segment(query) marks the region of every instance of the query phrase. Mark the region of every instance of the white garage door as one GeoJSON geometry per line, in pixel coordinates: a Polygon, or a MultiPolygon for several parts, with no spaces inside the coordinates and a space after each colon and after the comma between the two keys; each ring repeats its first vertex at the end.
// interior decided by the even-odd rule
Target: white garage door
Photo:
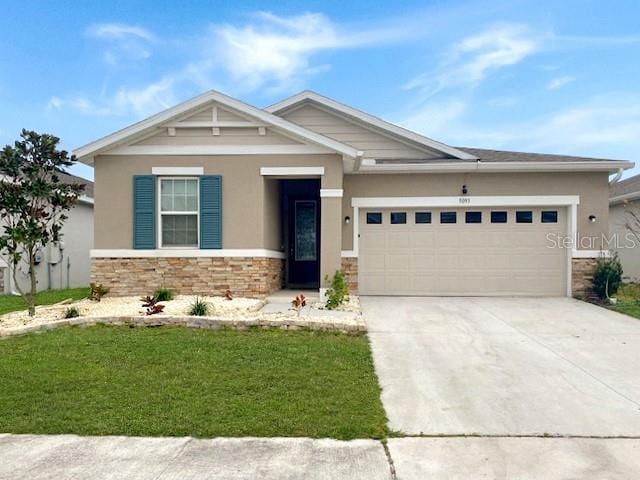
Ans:
{"type": "Polygon", "coordinates": [[[460,295],[479,296],[502,295],[559,296],[566,295],[567,250],[562,248],[550,248],[549,235],[565,235],[567,231],[566,208],[527,207],[509,208],[492,207],[461,209],[398,208],[388,209],[362,208],[359,220],[359,293],[373,295],[460,295]]]}

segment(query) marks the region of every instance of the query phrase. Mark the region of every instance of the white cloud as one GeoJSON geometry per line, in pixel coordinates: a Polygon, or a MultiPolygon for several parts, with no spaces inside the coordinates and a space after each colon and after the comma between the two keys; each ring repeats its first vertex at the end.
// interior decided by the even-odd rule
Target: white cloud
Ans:
{"type": "MultiPolygon", "coordinates": [[[[162,76],[160,80],[141,87],[124,86],[111,93],[104,94],[95,99],[83,95],[62,99],[55,97],[49,103],[51,107],[60,108],[67,106],[85,114],[104,115],[146,115],[175,104],[188,92],[220,87],[231,94],[240,94],[261,88],[271,91],[296,88],[303,78],[331,69],[329,64],[312,62],[313,55],[321,51],[331,51],[399,40],[406,33],[392,28],[362,29],[336,24],[323,14],[313,13],[284,17],[261,11],[251,17],[251,21],[242,25],[213,25],[202,38],[192,42],[190,51],[195,53],[179,68],[162,76]]],[[[108,63],[117,64],[126,57],[143,57],[149,43],[155,41],[154,35],[141,27],[119,24],[99,24],[88,28],[87,35],[110,42],[104,58],[108,63]]]]}
{"type": "Polygon", "coordinates": [[[561,76],[559,77],[554,78],[548,83],[547,88],[549,90],[556,90],[561,88],[574,81],[575,81],[575,78],[571,76],[561,76]]]}
{"type": "Polygon", "coordinates": [[[52,96],[54,97],[51,97],[47,105],[48,110],[49,109],[58,109],[62,108],[63,104],[64,103],[62,99],[56,96],[52,96]]]}
{"type": "Polygon", "coordinates": [[[155,37],[150,31],[139,26],[114,23],[102,23],[90,25],[85,32],[88,37],[100,40],[107,43],[107,48],[102,55],[105,62],[111,65],[117,65],[125,61],[136,60],[142,60],[151,57],[150,44],[155,41],[155,37]]]}
{"type": "Polygon", "coordinates": [[[467,37],[456,43],[448,52],[445,60],[435,71],[423,74],[411,80],[405,85],[405,89],[419,89],[427,98],[447,88],[476,85],[493,72],[508,66],[514,65],[540,50],[542,42],[542,37],[530,30],[527,26],[519,24],[499,24],[489,28],[478,34],[467,37]]]}
{"type": "Polygon", "coordinates": [[[325,15],[318,13],[307,13],[295,16],[282,17],[266,12],[259,12],[253,16],[254,21],[241,26],[229,25],[216,25],[212,27],[211,47],[220,67],[230,73],[234,81],[240,81],[248,89],[256,89],[266,84],[277,85],[287,84],[305,76],[311,75],[328,69],[329,65],[313,65],[311,61],[314,54],[321,51],[344,49],[390,41],[398,37],[399,31],[392,30],[353,31],[335,24],[325,15]]]}

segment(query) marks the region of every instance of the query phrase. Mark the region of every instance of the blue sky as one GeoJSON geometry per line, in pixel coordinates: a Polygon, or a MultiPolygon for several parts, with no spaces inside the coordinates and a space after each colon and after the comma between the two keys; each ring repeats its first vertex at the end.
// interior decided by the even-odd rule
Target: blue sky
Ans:
{"type": "MultiPolygon", "coordinates": [[[[589,1],[402,1],[326,1],[230,2],[196,1],[58,2],[54,1],[8,2],[0,2],[0,145],[12,142],[23,127],[56,134],[70,150],[213,87],[262,108],[306,87],[453,145],[579,155],[640,161],[640,4],[637,0],[589,1]]],[[[78,165],[73,172],[92,179],[91,168],[78,165]]]]}

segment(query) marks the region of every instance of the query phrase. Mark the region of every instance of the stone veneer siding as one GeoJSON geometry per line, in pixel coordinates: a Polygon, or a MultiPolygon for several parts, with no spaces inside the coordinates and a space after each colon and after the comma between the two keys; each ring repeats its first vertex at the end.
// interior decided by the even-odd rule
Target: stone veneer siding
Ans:
{"type": "Polygon", "coordinates": [[[344,276],[350,293],[353,294],[358,294],[358,259],[354,257],[349,258],[342,258],[341,267],[342,272],[344,276]]]}
{"type": "Polygon", "coordinates": [[[283,270],[283,260],[274,258],[252,257],[197,257],[193,258],[175,257],[140,257],[136,258],[92,258],[91,281],[102,284],[110,289],[110,294],[118,296],[139,295],[151,295],[155,289],[162,287],[169,288],[180,294],[221,295],[226,289],[230,289],[234,296],[256,298],[263,297],[282,288],[283,270]]]}
{"type": "Polygon", "coordinates": [[[572,258],[572,295],[578,297],[589,297],[593,295],[592,288],[593,273],[597,263],[597,258],[572,258]]]}

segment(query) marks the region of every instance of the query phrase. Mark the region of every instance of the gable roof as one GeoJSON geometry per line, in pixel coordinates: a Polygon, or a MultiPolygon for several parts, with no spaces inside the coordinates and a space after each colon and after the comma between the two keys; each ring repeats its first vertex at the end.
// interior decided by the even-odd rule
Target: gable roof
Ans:
{"type": "Polygon", "coordinates": [[[549,154],[525,152],[496,150],[465,147],[456,147],[462,150],[468,152],[476,156],[480,161],[489,162],[619,162],[622,160],[616,160],[588,157],[583,157],[568,155],[549,154]]]}
{"type": "Polygon", "coordinates": [[[266,108],[264,110],[277,115],[281,115],[291,110],[308,103],[315,104],[332,110],[351,119],[400,138],[432,150],[439,151],[455,160],[474,160],[478,158],[472,154],[450,146],[384,120],[380,118],[331,99],[309,90],[305,90],[299,93],[266,108]]]}
{"type": "Polygon", "coordinates": [[[610,203],[619,203],[628,200],[634,200],[640,198],[640,175],[636,175],[621,181],[611,184],[609,193],[610,203]]]}
{"type": "Polygon", "coordinates": [[[63,171],[59,171],[58,175],[62,182],[66,184],[79,184],[84,185],[84,189],[82,195],[90,198],[94,198],[94,183],[91,181],[86,179],[63,171]]]}
{"type": "Polygon", "coordinates": [[[141,134],[211,102],[215,102],[229,108],[243,113],[271,126],[282,130],[301,139],[326,148],[351,158],[355,158],[361,155],[359,151],[352,147],[302,127],[270,113],[223,94],[214,90],[210,90],[200,95],[122,129],[88,144],[78,148],[73,152],[81,162],[91,165],[93,161],[93,157],[98,154],[134,138],[141,134]]]}

